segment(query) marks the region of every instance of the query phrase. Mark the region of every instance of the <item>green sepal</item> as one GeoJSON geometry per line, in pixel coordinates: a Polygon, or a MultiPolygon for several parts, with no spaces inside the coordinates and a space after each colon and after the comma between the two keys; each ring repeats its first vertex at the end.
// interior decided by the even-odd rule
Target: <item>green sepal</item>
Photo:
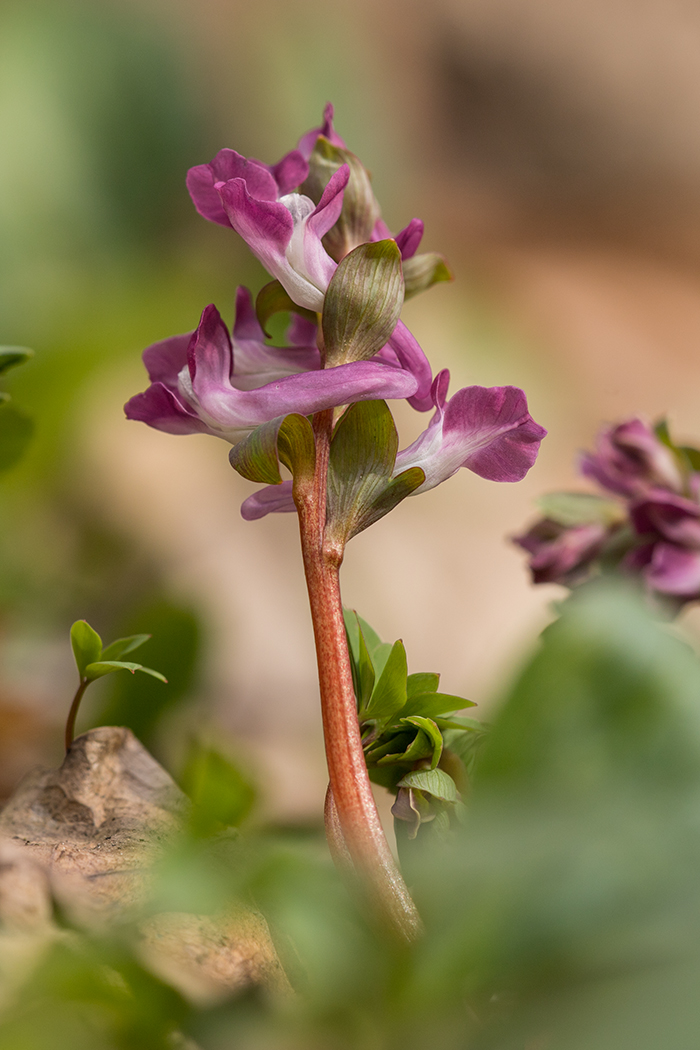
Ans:
{"type": "Polygon", "coordinates": [[[307,418],[296,412],[277,418],[256,428],[250,435],[231,449],[229,455],[230,463],[237,472],[250,481],[278,485],[282,480],[279,467],[280,461],[291,471],[295,479],[313,477],[315,465],[315,444],[311,424],[307,418]]]}
{"type": "Polygon", "coordinates": [[[87,665],[83,676],[90,682],[106,675],[122,669],[127,670],[133,673],[140,671],[149,675],[167,684],[167,679],[160,673],[152,669],[136,663],[121,661],[106,661],[98,660],[87,665]]]}
{"type": "Polygon", "coordinates": [[[402,261],[403,274],[405,285],[405,300],[429,288],[436,283],[454,281],[454,276],[443,256],[436,252],[419,253],[402,261]]]}
{"type": "Polygon", "coordinates": [[[323,245],[332,258],[339,262],[353,249],[359,245],[370,241],[375,224],[380,215],[380,209],[372,190],[369,174],[355,154],[330,142],[325,136],[319,136],[309,159],[309,173],[300,191],[318,204],[330,179],[343,164],[347,164],[351,172],[344,191],[342,208],[338,220],[323,238],[323,245]]]}
{"type": "Polygon", "coordinates": [[[34,356],[34,351],[28,348],[16,346],[0,346],[0,374],[2,374],[11,368],[24,363],[34,356]]]}
{"type": "Polygon", "coordinates": [[[270,337],[266,329],[268,320],[274,315],[281,312],[294,313],[307,318],[315,324],[317,323],[317,315],[313,312],[294,303],[279,281],[273,280],[264,286],[257,295],[255,306],[258,321],[266,336],[270,337]]]}
{"type": "Polygon", "coordinates": [[[89,665],[100,660],[102,653],[102,640],[95,630],[84,620],[79,620],[72,624],[70,632],[71,643],[76,663],[81,679],[86,677],[86,670],[89,665]]]}
{"type": "Polygon", "coordinates": [[[151,638],[151,634],[138,634],[116,640],[102,650],[101,658],[108,661],[119,660],[124,655],[135,650],[151,638]]]}
{"type": "Polygon", "coordinates": [[[408,675],[407,682],[407,696],[409,700],[414,696],[427,693],[435,693],[439,687],[440,675],[436,673],[426,673],[415,673],[408,675]]]}
{"type": "Polygon", "coordinates": [[[447,803],[455,803],[459,801],[459,794],[455,782],[450,775],[438,768],[430,770],[418,770],[409,772],[399,781],[397,786],[421,791],[447,803]]]}
{"type": "Polygon", "coordinates": [[[384,726],[406,705],[407,658],[402,641],[398,640],[393,646],[382,672],[375,684],[368,703],[359,710],[360,721],[373,721],[384,726]]]}
{"type": "Polygon", "coordinates": [[[415,715],[421,715],[431,718],[460,710],[467,707],[476,706],[474,702],[465,699],[454,695],[430,692],[430,693],[415,694],[409,699],[401,713],[403,717],[415,715]]]}
{"type": "Polygon", "coordinates": [[[362,244],[350,251],[340,262],[330,282],[324,300],[322,319],[322,326],[327,364],[332,366],[371,358],[386,344],[397,324],[404,298],[404,287],[400,252],[394,239],[362,244]]]}
{"type": "Polygon", "coordinates": [[[556,492],[541,496],[536,501],[536,505],[548,519],[566,527],[598,523],[607,526],[622,522],[627,518],[624,509],[618,502],[592,494],[573,492],[556,492]]]}
{"type": "Polygon", "coordinates": [[[421,468],[410,468],[395,478],[391,477],[398,448],[398,437],[391,413],[384,401],[374,400],[354,403],[344,414],[336,426],[331,445],[328,481],[328,504],[327,517],[329,534],[343,544],[381,518],[424,482],[425,476],[421,468]]]}
{"type": "Polygon", "coordinates": [[[3,403],[10,399],[5,396],[0,401],[0,471],[7,470],[16,464],[23,454],[34,433],[34,425],[32,420],[13,406],[3,403]]]}

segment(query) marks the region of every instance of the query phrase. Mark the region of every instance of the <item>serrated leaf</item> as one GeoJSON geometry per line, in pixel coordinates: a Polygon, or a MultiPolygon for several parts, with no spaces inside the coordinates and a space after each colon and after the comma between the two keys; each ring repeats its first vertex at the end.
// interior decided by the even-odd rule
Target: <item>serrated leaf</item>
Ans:
{"type": "Polygon", "coordinates": [[[86,667],[100,659],[102,652],[102,640],[95,630],[84,620],[78,620],[72,626],[70,632],[71,643],[77,667],[81,678],[86,678],[86,667]]]}
{"type": "Polygon", "coordinates": [[[361,720],[373,720],[381,724],[387,724],[406,704],[406,694],[407,664],[405,649],[400,639],[393,646],[382,672],[375,685],[368,703],[359,711],[361,720]]]}
{"type": "Polygon", "coordinates": [[[400,252],[394,239],[359,244],[341,260],[331,280],[324,299],[322,325],[327,363],[332,366],[371,358],[387,343],[398,321],[404,297],[404,288],[400,252]]]}
{"type": "Polygon", "coordinates": [[[116,640],[102,650],[102,659],[107,661],[118,660],[124,655],[135,650],[151,638],[151,634],[138,634],[116,640]]]}
{"type": "Polygon", "coordinates": [[[415,673],[409,675],[407,679],[407,695],[408,699],[418,694],[433,693],[437,691],[440,679],[440,675],[436,673],[415,673]]]}
{"type": "Polygon", "coordinates": [[[16,464],[22,456],[34,433],[34,425],[32,420],[13,406],[0,402],[0,471],[7,470],[16,464]]]}
{"type": "Polygon", "coordinates": [[[249,436],[231,449],[229,455],[230,463],[239,474],[251,481],[278,485],[282,480],[279,467],[281,461],[292,473],[295,481],[313,478],[315,463],[315,444],[311,424],[306,417],[296,412],[277,418],[256,428],[249,436]]]}
{"type": "Polygon", "coordinates": [[[444,771],[438,768],[430,770],[422,770],[412,771],[405,775],[398,783],[397,787],[404,787],[422,791],[442,801],[453,803],[459,801],[459,794],[454,780],[444,771]]]}
{"type": "Polygon", "coordinates": [[[310,320],[315,324],[318,316],[313,312],[294,303],[290,296],[276,279],[267,284],[261,289],[256,298],[255,308],[259,323],[265,333],[269,337],[266,327],[269,319],[274,315],[281,312],[298,314],[310,320]]]}
{"type": "Polygon", "coordinates": [[[401,713],[403,717],[415,715],[425,716],[430,718],[460,710],[467,707],[476,706],[474,702],[449,694],[428,692],[430,693],[414,694],[407,702],[401,713]]]}
{"type": "Polygon", "coordinates": [[[536,504],[546,517],[564,526],[572,526],[597,523],[607,526],[624,521],[627,515],[620,503],[593,494],[569,492],[556,492],[541,496],[536,500],[536,504]]]}
{"type": "Polygon", "coordinates": [[[439,282],[452,281],[454,277],[444,257],[436,252],[419,253],[402,261],[403,272],[405,285],[405,299],[408,299],[439,282]]]}
{"type": "Polygon", "coordinates": [[[167,679],[159,672],[139,664],[125,661],[97,661],[87,665],[84,677],[91,681],[119,670],[127,670],[133,673],[140,671],[149,675],[167,684],[167,679]]]}
{"type": "Polygon", "coordinates": [[[34,356],[34,351],[26,347],[12,346],[0,346],[0,375],[11,368],[21,364],[25,362],[34,356]]]}

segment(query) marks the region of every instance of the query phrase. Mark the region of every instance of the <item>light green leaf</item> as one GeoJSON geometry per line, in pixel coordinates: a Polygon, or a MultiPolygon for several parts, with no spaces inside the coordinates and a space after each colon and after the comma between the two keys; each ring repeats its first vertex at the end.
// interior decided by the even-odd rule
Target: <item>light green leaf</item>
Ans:
{"type": "Polygon", "coordinates": [[[194,741],[188,753],[183,770],[179,778],[180,785],[193,803],[191,826],[196,833],[210,834],[221,824],[231,827],[237,827],[250,812],[256,800],[256,792],[252,784],[230,760],[216,749],[194,741]]]}
{"type": "Polygon", "coordinates": [[[327,363],[334,366],[344,363],[369,359],[386,344],[398,321],[404,296],[404,288],[400,252],[394,239],[362,244],[352,250],[341,260],[331,280],[325,296],[322,317],[322,326],[327,363]]]}
{"type": "Polygon", "coordinates": [[[273,280],[264,286],[257,295],[255,306],[258,320],[266,335],[270,335],[266,330],[267,323],[270,317],[277,313],[283,312],[288,313],[296,313],[305,317],[315,323],[317,322],[317,315],[311,311],[295,304],[278,280],[273,280]]]}
{"type": "Polygon", "coordinates": [[[359,713],[361,720],[367,721],[372,720],[385,725],[404,707],[406,700],[407,661],[403,643],[399,640],[393,646],[384,668],[374,687],[369,701],[359,713]]]}
{"type": "Polygon", "coordinates": [[[0,471],[7,470],[16,464],[23,454],[34,433],[34,425],[32,420],[14,407],[0,401],[0,471]]]}
{"type": "Polygon", "coordinates": [[[34,351],[28,348],[16,346],[0,346],[0,375],[11,368],[21,364],[25,362],[34,356],[34,351]]]}
{"type": "Polygon", "coordinates": [[[140,671],[149,675],[167,684],[167,679],[160,673],[152,669],[136,663],[121,661],[97,661],[86,665],[84,677],[91,681],[119,670],[127,670],[133,673],[140,671]]]}
{"type": "Polygon", "coordinates": [[[620,503],[593,494],[568,492],[557,492],[538,497],[536,504],[546,517],[564,526],[571,526],[598,523],[606,526],[623,522],[626,518],[626,512],[620,503]]]}
{"type": "Polygon", "coordinates": [[[118,660],[124,655],[135,650],[151,638],[151,634],[138,634],[116,640],[102,650],[102,659],[110,661],[113,660],[118,660]]]}
{"type": "Polygon", "coordinates": [[[392,650],[392,644],[383,642],[369,624],[363,618],[358,615],[357,619],[374,667],[375,675],[378,678],[381,674],[392,650]]]}
{"type": "Polygon", "coordinates": [[[375,684],[375,673],[372,661],[361,630],[359,634],[358,649],[359,654],[357,668],[356,696],[358,701],[358,710],[362,709],[369,701],[375,684]]]}
{"type": "Polygon", "coordinates": [[[231,449],[229,455],[230,463],[239,474],[251,481],[278,485],[282,480],[279,467],[280,462],[290,469],[296,481],[313,478],[315,463],[315,444],[311,424],[307,418],[297,413],[293,413],[286,416],[281,416],[256,428],[249,436],[231,449]]]}
{"type": "Polygon", "coordinates": [[[79,620],[72,625],[70,633],[71,643],[77,667],[81,678],[85,678],[87,666],[100,659],[102,652],[102,641],[99,635],[85,620],[79,620]]]}
{"type": "MultiPolygon", "coordinates": [[[[431,765],[433,769],[437,766],[441,756],[443,747],[443,741],[442,734],[433,720],[429,718],[421,716],[412,716],[401,719],[402,723],[414,725],[422,731],[430,741],[432,746],[433,751],[431,765]]],[[[411,748],[406,751],[406,758],[411,758],[411,748]]]]}
{"type": "Polygon", "coordinates": [[[403,273],[405,284],[405,300],[427,289],[436,283],[454,280],[454,276],[443,256],[436,252],[429,252],[415,255],[411,258],[402,260],[403,273]]]}
{"type": "Polygon", "coordinates": [[[453,803],[459,801],[459,795],[454,780],[444,771],[438,768],[430,770],[421,770],[409,772],[398,782],[398,786],[422,791],[442,801],[453,803]]]}
{"type": "Polygon", "coordinates": [[[415,673],[409,675],[407,681],[407,696],[409,699],[418,694],[433,693],[437,691],[440,679],[440,675],[436,673],[415,673]]]}
{"type": "Polygon", "coordinates": [[[451,694],[431,693],[415,694],[407,700],[405,707],[401,712],[403,717],[414,715],[422,715],[430,718],[477,705],[473,702],[451,694]]]}

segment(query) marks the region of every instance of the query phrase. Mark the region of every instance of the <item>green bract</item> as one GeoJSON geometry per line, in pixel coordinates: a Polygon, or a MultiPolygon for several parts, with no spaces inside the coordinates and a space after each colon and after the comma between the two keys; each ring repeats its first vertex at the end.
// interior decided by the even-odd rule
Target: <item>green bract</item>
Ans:
{"type": "Polygon", "coordinates": [[[307,318],[315,324],[317,320],[316,316],[313,312],[295,304],[278,280],[272,280],[261,289],[256,298],[255,307],[258,320],[263,330],[267,336],[267,323],[270,317],[280,312],[295,313],[307,318]]]}
{"type": "Polygon", "coordinates": [[[307,418],[297,413],[293,413],[275,419],[258,427],[245,439],[233,447],[229,454],[230,461],[235,470],[248,480],[270,484],[279,484],[282,480],[279,467],[280,461],[290,470],[296,479],[313,477],[315,462],[315,446],[312,428],[307,418]]]}
{"type": "Polygon", "coordinates": [[[403,261],[402,264],[405,287],[405,299],[410,298],[437,283],[453,280],[453,275],[443,256],[436,252],[419,253],[403,261]]]}

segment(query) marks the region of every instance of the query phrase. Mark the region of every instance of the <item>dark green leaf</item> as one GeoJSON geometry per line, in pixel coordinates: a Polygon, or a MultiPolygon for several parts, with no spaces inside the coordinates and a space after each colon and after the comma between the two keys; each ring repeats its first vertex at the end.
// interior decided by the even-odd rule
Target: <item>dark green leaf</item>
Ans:
{"type": "Polygon", "coordinates": [[[361,720],[366,721],[372,720],[385,725],[404,707],[406,700],[407,661],[403,643],[399,640],[393,646],[382,672],[375,685],[368,703],[359,712],[361,720]]]}
{"type": "Polygon", "coordinates": [[[438,282],[452,281],[454,277],[444,257],[437,252],[429,252],[415,255],[402,261],[403,272],[405,284],[405,300],[425,290],[438,282]]]}
{"type": "Polygon", "coordinates": [[[81,678],[86,677],[86,667],[100,659],[102,652],[102,639],[85,620],[79,620],[72,625],[70,633],[71,643],[77,667],[81,678]]]}
{"type": "Polygon", "coordinates": [[[140,671],[153,677],[167,684],[167,680],[161,673],[149,668],[136,663],[121,661],[99,661],[88,664],[85,670],[85,677],[91,681],[108,674],[121,670],[127,670],[133,673],[140,671]]]}
{"type": "Polygon", "coordinates": [[[453,803],[459,801],[459,795],[454,780],[442,770],[437,768],[430,770],[421,770],[409,772],[398,782],[398,786],[420,790],[442,801],[453,803]]]}
{"type": "Polygon", "coordinates": [[[420,715],[432,718],[446,713],[461,710],[468,707],[476,706],[474,702],[450,694],[432,693],[415,694],[409,698],[401,714],[405,717],[413,715],[420,715]]]}
{"type": "Polygon", "coordinates": [[[393,239],[360,244],[341,260],[331,280],[324,299],[322,326],[327,362],[331,365],[370,359],[386,344],[398,321],[404,296],[404,287],[399,249],[393,239]]]}
{"type": "Polygon", "coordinates": [[[256,428],[247,438],[230,449],[229,459],[235,470],[248,480],[269,484],[279,484],[282,480],[279,467],[280,462],[287,466],[296,480],[313,476],[315,461],[315,444],[311,425],[307,418],[296,413],[274,419],[256,428]]]}
{"type": "Polygon", "coordinates": [[[416,695],[426,693],[433,693],[437,691],[440,679],[440,675],[435,673],[415,673],[409,675],[407,679],[407,696],[409,699],[416,695]]]}
{"type": "Polygon", "coordinates": [[[0,402],[0,471],[4,471],[15,465],[23,454],[34,433],[34,425],[31,419],[12,406],[0,402]]]}
{"type": "Polygon", "coordinates": [[[34,356],[34,351],[28,348],[15,346],[0,346],[0,375],[11,368],[21,364],[25,362],[34,356]]]}
{"type": "Polygon", "coordinates": [[[569,492],[555,492],[539,497],[535,502],[546,517],[564,526],[572,526],[593,523],[599,523],[606,526],[624,521],[626,517],[626,512],[621,503],[592,494],[569,492]]]}
{"type": "Polygon", "coordinates": [[[266,331],[268,319],[276,313],[284,312],[288,313],[293,312],[305,317],[316,324],[317,318],[315,313],[294,303],[279,281],[273,280],[264,286],[257,295],[255,307],[258,320],[266,335],[270,335],[266,331]]]}
{"type": "Polygon", "coordinates": [[[116,640],[102,650],[102,660],[118,660],[124,655],[135,650],[151,638],[151,634],[138,634],[116,640]]]}

